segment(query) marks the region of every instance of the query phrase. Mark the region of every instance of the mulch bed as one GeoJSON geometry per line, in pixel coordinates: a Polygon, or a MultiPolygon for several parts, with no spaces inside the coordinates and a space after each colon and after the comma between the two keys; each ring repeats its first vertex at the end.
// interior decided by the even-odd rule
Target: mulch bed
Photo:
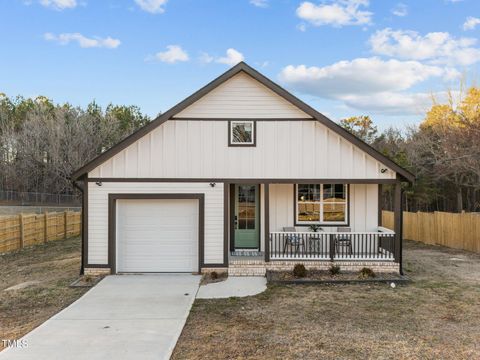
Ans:
{"type": "Polygon", "coordinates": [[[77,287],[86,288],[90,288],[96,285],[99,281],[103,279],[103,276],[81,276],[81,277],[72,282],[69,286],[74,288],[77,287]]]}
{"type": "Polygon", "coordinates": [[[201,281],[201,285],[206,285],[212,283],[216,283],[224,281],[228,278],[228,273],[226,272],[211,272],[213,273],[208,273],[204,274],[201,281]]]}
{"type": "Polygon", "coordinates": [[[359,283],[392,283],[401,284],[410,281],[408,277],[400,275],[396,273],[379,273],[372,277],[363,277],[357,272],[342,272],[338,274],[332,275],[327,271],[311,271],[308,272],[306,277],[298,278],[294,276],[292,272],[270,271],[267,272],[267,282],[274,284],[336,284],[359,283]]]}

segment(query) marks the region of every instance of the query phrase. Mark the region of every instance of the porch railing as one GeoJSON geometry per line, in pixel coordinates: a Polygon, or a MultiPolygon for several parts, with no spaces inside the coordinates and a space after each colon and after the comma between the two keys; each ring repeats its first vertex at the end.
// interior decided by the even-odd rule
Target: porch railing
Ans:
{"type": "Polygon", "coordinates": [[[394,261],[395,237],[395,232],[382,228],[375,232],[271,232],[269,240],[270,260],[290,260],[294,259],[303,260],[377,260],[394,261]]]}

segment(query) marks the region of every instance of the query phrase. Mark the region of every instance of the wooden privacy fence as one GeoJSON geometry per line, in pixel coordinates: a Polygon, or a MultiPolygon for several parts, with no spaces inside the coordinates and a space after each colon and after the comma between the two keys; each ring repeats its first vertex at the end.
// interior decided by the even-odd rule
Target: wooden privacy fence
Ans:
{"type": "MultiPolygon", "coordinates": [[[[436,212],[432,213],[418,212],[403,212],[403,238],[422,242],[427,244],[438,245],[480,253],[480,213],[458,213],[436,212]]],[[[382,226],[393,229],[394,216],[392,211],[382,211],[382,226]]]]}
{"type": "Polygon", "coordinates": [[[23,214],[7,216],[0,216],[0,253],[4,253],[30,246],[45,243],[49,241],[65,239],[71,237],[80,235],[81,231],[81,212],[64,211],[66,212],[56,212],[40,214],[23,214]]]}

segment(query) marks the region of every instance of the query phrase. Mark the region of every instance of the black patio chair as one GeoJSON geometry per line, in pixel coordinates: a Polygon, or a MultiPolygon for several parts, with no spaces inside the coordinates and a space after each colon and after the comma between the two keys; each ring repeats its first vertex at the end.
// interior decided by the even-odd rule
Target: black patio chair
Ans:
{"type": "MultiPolygon", "coordinates": [[[[296,234],[288,234],[284,236],[285,242],[283,248],[283,254],[285,255],[287,249],[287,245],[294,249],[295,254],[298,254],[300,250],[300,247],[303,247],[303,251],[305,251],[305,246],[304,241],[301,236],[300,236],[296,234]]],[[[294,227],[283,227],[283,231],[289,233],[296,232],[296,228],[294,227]]]]}
{"type": "MultiPolygon", "coordinates": [[[[339,254],[345,254],[345,252],[344,251],[340,252],[340,248],[346,248],[346,252],[348,255],[352,255],[353,251],[351,236],[343,234],[338,234],[340,235],[335,235],[335,245],[336,253],[339,254]]],[[[351,232],[351,228],[349,227],[338,227],[337,230],[338,233],[347,233],[351,232]]]]}

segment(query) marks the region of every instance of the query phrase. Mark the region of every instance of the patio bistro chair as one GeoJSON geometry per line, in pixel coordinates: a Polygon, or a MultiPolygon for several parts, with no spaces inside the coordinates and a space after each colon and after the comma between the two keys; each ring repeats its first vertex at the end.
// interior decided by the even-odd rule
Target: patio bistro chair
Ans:
{"type": "MultiPolygon", "coordinates": [[[[302,246],[304,251],[305,251],[305,245],[303,239],[298,235],[293,234],[289,234],[285,236],[285,242],[283,248],[283,254],[285,255],[287,248],[287,246],[293,247],[296,255],[297,254],[302,246]]],[[[291,232],[296,232],[296,228],[294,227],[283,227],[283,231],[286,232],[293,233],[291,232]]]]}
{"type": "MultiPolygon", "coordinates": [[[[352,243],[351,236],[345,235],[335,235],[335,249],[338,255],[339,253],[340,255],[340,248],[342,247],[346,247],[347,253],[347,254],[352,255],[352,243]]],[[[347,233],[351,232],[351,228],[349,227],[338,227],[337,230],[338,233],[347,233]]]]}

